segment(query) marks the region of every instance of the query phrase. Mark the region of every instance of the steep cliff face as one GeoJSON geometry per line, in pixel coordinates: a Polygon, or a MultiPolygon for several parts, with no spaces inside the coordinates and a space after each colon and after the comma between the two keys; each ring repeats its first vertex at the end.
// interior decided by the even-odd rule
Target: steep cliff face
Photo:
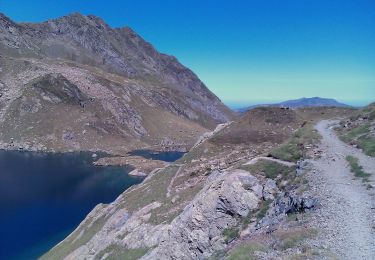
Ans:
{"type": "Polygon", "coordinates": [[[0,19],[0,116],[1,124],[0,139],[4,148],[17,147],[35,150],[77,150],[82,149],[119,151],[127,147],[151,145],[178,146],[189,147],[201,133],[231,119],[233,114],[197,77],[193,72],[182,65],[174,57],[160,53],[129,28],[112,28],[98,17],[75,14],[37,24],[25,23],[18,24],[1,14],[0,19]]]}

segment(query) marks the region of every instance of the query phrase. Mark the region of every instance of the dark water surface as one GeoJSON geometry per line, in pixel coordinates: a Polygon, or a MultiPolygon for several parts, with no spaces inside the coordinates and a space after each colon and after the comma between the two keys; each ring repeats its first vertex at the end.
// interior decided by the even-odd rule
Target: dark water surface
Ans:
{"type": "Polygon", "coordinates": [[[11,151],[0,151],[0,259],[34,259],[47,251],[71,232],[98,203],[108,203],[114,201],[116,197],[129,187],[142,181],[142,178],[128,176],[129,168],[119,167],[96,167],[92,165],[93,160],[90,153],[79,153],[53,154],[11,151]]]}
{"type": "Polygon", "coordinates": [[[182,157],[185,153],[186,152],[170,151],[161,151],[143,150],[134,150],[130,152],[127,154],[134,156],[139,156],[143,157],[147,159],[159,160],[169,162],[173,162],[177,160],[182,157]]]}

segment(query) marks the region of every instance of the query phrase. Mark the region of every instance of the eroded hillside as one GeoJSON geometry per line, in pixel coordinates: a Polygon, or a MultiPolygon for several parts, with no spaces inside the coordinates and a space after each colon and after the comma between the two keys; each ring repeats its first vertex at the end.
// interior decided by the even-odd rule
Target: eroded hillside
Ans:
{"type": "MultiPolygon", "coordinates": [[[[340,108],[295,110],[275,108],[260,108],[251,111],[232,123],[219,126],[214,132],[205,134],[189,153],[173,164],[150,174],[142,184],[130,188],[109,205],[98,205],[71,235],[45,255],[44,259],[84,259],[103,259],[107,257],[137,259],[198,259],[213,257],[223,258],[235,256],[248,241],[268,241],[266,246],[276,243],[278,247],[271,250],[289,254],[287,249],[299,246],[297,242],[290,245],[286,242],[296,236],[303,241],[306,231],[314,234],[315,230],[307,230],[302,222],[289,222],[288,219],[315,206],[317,201],[306,193],[308,189],[308,183],[304,175],[302,160],[310,156],[320,139],[313,126],[321,117],[331,117],[348,112],[340,108]],[[278,159],[272,155],[281,149],[287,158],[278,159]],[[299,157],[292,156],[297,152],[299,157]],[[269,232],[275,235],[268,236],[269,232]]],[[[299,250],[291,254],[300,254],[299,250]]]]}
{"type": "Polygon", "coordinates": [[[160,53],[129,28],[112,28],[98,17],[75,14],[37,24],[25,23],[15,23],[1,13],[0,18],[0,138],[1,148],[52,151],[89,150],[99,150],[121,154],[130,149],[151,146],[157,149],[185,149],[191,147],[199,136],[208,129],[212,129],[219,123],[229,121],[233,116],[232,112],[200,81],[194,73],[179,63],[176,58],[160,53]]]}

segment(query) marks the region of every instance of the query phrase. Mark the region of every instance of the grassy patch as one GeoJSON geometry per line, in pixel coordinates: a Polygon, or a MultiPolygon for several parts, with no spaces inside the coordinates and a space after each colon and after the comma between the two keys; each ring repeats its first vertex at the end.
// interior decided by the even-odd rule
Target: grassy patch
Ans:
{"type": "Polygon", "coordinates": [[[369,136],[370,130],[370,125],[368,124],[364,124],[366,125],[359,126],[352,129],[346,132],[340,132],[338,133],[341,140],[347,143],[352,143],[357,144],[358,147],[362,149],[364,153],[370,156],[375,156],[375,138],[369,136]]]}
{"type": "Polygon", "coordinates": [[[370,156],[375,156],[375,139],[370,137],[363,136],[358,139],[358,146],[362,149],[364,153],[370,156]]]}
{"type": "Polygon", "coordinates": [[[341,139],[345,142],[350,142],[352,141],[358,137],[367,133],[371,130],[369,130],[369,125],[367,124],[365,125],[359,126],[352,129],[345,133],[346,134],[341,135],[341,139]]]}
{"type": "Polygon", "coordinates": [[[305,240],[308,239],[314,238],[317,234],[317,230],[313,229],[304,229],[302,230],[292,230],[284,232],[281,232],[274,234],[275,238],[279,241],[279,245],[280,249],[284,250],[295,247],[305,240]]]}
{"type": "Polygon", "coordinates": [[[128,249],[115,244],[112,244],[105,249],[100,252],[99,253],[95,258],[96,259],[101,259],[104,255],[108,254],[109,255],[105,258],[108,260],[115,260],[119,259],[128,260],[135,260],[140,258],[145,255],[148,251],[150,249],[146,248],[128,249]]]}
{"type": "Polygon", "coordinates": [[[370,112],[368,117],[369,117],[370,120],[375,120],[375,111],[371,111],[373,112],[370,112]]]}
{"type": "Polygon", "coordinates": [[[263,201],[260,207],[260,210],[257,212],[256,217],[259,220],[266,216],[266,215],[271,203],[271,200],[266,200],[268,201],[263,201]]]}
{"type": "Polygon", "coordinates": [[[85,231],[84,232],[81,236],[81,237],[74,241],[74,244],[71,239],[64,240],[64,241],[53,248],[40,258],[41,259],[64,259],[68,254],[72,252],[76,249],[85,244],[96,234],[101,230],[104,225],[106,221],[106,218],[102,217],[98,219],[89,227],[84,226],[76,231],[75,233],[79,234],[83,229],[85,231]]]}
{"type": "Polygon", "coordinates": [[[235,227],[230,227],[232,228],[226,228],[223,232],[224,237],[225,235],[225,239],[226,243],[229,243],[235,239],[239,237],[239,228],[235,227]]]}
{"type": "Polygon", "coordinates": [[[272,201],[270,200],[262,201],[262,202],[259,210],[255,210],[249,211],[248,215],[242,219],[242,229],[243,229],[247,228],[250,223],[251,223],[254,216],[255,216],[257,220],[259,220],[266,216],[267,212],[270,207],[272,201]]]}
{"type": "Polygon", "coordinates": [[[257,251],[261,251],[263,252],[267,250],[268,248],[260,242],[253,241],[249,243],[241,245],[235,248],[228,253],[227,257],[224,258],[227,260],[254,260],[258,259],[255,255],[256,250],[257,251]]]}
{"type": "Polygon", "coordinates": [[[240,168],[242,168],[253,173],[262,174],[263,174],[268,178],[276,180],[279,176],[283,179],[288,179],[291,175],[295,176],[295,172],[296,168],[295,166],[291,166],[291,167],[284,165],[280,164],[280,163],[267,160],[259,160],[258,162],[252,165],[245,165],[240,168]]]}
{"type": "Polygon", "coordinates": [[[280,188],[286,188],[289,186],[293,185],[301,188],[306,186],[307,184],[303,182],[302,176],[296,176],[296,166],[288,166],[275,162],[267,160],[259,160],[258,162],[252,165],[242,165],[240,168],[250,172],[254,174],[258,174],[263,175],[268,178],[275,180],[280,188]]]}
{"type": "Polygon", "coordinates": [[[275,158],[277,158],[286,161],[295,162],[302,158],[303,157],[303,153],[298,144],[293,142],[294,141],[289,141],[289,142],[282,144],[278,147],[273,150],[272,150],[270,154],[275,158]]]}
{"type": "Polygon", "coordinates": [[[134,211],[139,209],[156,201],[162,202],[166,200],[167,188],[171,180],[179,167],[174,165],[171,165],[160,171],[147,180],[143,183],[143,187],[138,189],[136,187],[127,191],[124,195],[124,203],[118,207],[124,207],[130,211],[134,211]]]}
{"type": "MultiPolygon", "coordinates": [[[[319,252],[315,250],[311,249],[306,249],[305,252],[301,253],[298,253],[294,255],[288,256],[284,259],[287,260],[299,260],[314,259],[318,259],[319,255],[322,258],[319,252]]],[[[326,259],[335,259],[337,258],[331,257],[326,256],[325,260],[326,259]]]]}
{"type": "Polygon", "coordinates": [[[369,182],[369,177],[372,175],[363,171],[363,167],[358,164],[358,158],[349,155],[349,156],[346,157],[347,162],[348,161],[351,168],[351,172],[353,172],[356,177],[361,178],[363,182],[369,182]]]}
{"type": "Polygon", "coordinates": [[[274,157],[285,161],[296,162],[304,157],[304,150],[305,146],[315,144],[320,138],[319,134],[313,128],[311,124],[307,124],[307,125],[301,128],[290,138],[287,141],[271,151],[270,154],[274,157]]]}

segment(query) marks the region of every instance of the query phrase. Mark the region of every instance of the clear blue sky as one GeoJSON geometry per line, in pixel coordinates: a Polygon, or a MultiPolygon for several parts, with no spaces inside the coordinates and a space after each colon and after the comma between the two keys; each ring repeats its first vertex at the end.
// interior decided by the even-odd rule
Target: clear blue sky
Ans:
{"type": "Polygon", "coordinates": [[[353,104],[361,104],[375,100],[375,0],[238,0],[234,1],[214,0],[102,0],[0,0],[0,11],[19,22],[24,21],[37,22],[75,12],[100,16],[113,27],[130,26],[159,50],[175,56],[184,64],[189,67],[224,101],[230,104],[240,104],[275,101],[303,97],[318,96],[334,98],[353,104]]]}

